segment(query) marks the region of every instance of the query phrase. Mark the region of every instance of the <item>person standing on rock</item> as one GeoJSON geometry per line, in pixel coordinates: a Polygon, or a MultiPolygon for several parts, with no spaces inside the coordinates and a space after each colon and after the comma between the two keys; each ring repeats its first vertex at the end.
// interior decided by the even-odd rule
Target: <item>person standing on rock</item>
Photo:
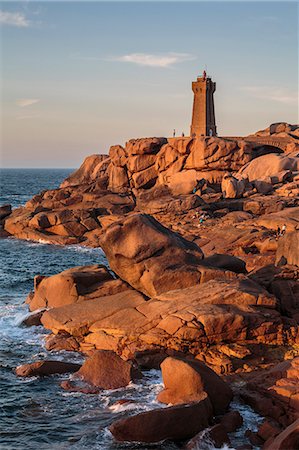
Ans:
{"type": "Polygon", "coordinates": [[[281,236],[283,236],[286,232],[286,225],[285,223],[282,227],[281,232],[281,236]]]}
{"type": "Polygon", "coordinates": [[[173,138],[174,138],[176,134],[176,130],[174,128],[173,133],[173,138]]]}

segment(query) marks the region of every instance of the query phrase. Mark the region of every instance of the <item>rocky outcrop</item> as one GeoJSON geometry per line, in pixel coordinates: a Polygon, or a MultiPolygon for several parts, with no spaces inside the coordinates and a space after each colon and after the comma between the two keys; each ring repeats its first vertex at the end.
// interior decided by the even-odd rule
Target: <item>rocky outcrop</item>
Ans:
{"type": "MultiPolygon", "coordinates": [[[[210,346],[228,342],[249,342],[253,340],[266,343],[278,343],[295,341],[296,337],[295,322],[289,321],[285,322],[276,309],[277,301],[275,297],[253,282],[246,279],[229,278],[222,274],[222,279],[208,281],[188,288],[167,292],[146,301],[142,295],[133,290],[125,291],[115,295],[83,301],[52,309],[44,313],[41,320],[42,324],[56,334],[63,332],[75,337],[81,350],[103,349],[112,350],[127,358],[132,358],[139,351],[149,351],[154,349],[179,351],[200,357],[203,350],[210,346]]],[[[208,362],[218,372],[222,372],[221,363],[212,357],[208,362]]]]}
{"type": "Polygon", "coordinates": [[[101,230],[101,224],[100,219],[104,216],[116,214],[125,214],[134,209],[135,203],[131,196],[125,195],[112,194],[108,191],[93,191],[94,186],[92,184],[85,188],[83,184],[76,188],[68,188],[49,191],[36,196],[27,203],[25,208],[17,208],[5,219],[4,228],[7,232],[21,239],[35,240],[50,243],[61,245],[69,245],[90,240],[90,245],[93,245],[93,236],[91,232],[101,230]]]}
{"type": "Polygon", "coordinates": [[[36,361],[36,362],[23,365],[17,367],[15,371],[18,376],[24,377],[41,376],[45,376],[55,374],[59,374],[76,372],[80,369],[81,365],[67,362],[59,361],[46,360],[44,361],[36,361]]]}
{"type": "Polygon", "coordinates": [[[152,217],[148,215],[136,214],[122,221],[112,224],[106,231],[101,240],[101,245],[108,259],[111,269],[131,286],[149,296],[153,296],[166,291],[185,287],[198,283],[201,278],[201,274],[197,267],[203,257],[202,251],[196,244],[189,242],[177,234],[164,227],[152,217]]]}
{"type": "MultiPolygon", "coordinates": [[[[61,185],[59,189],[53,189],[34,196],[24,207],[16,209],[8,216],[3,219],[5,232],[19,238],[63,245],[78,243],[95,247],[100,245],[100,235],[107,225],[134,211],[163,215],[163,224],[177,224],[185,221],[185,214],[189,212],[215,211],[215,204],[221,197],[220,190],[222,182],[222,192],[230,211],[243,210],[258,215],[275,212],[289,206],[297,206],[299,188],[298,171],[298,151],[278,155],[272,153],[256,158],[261,152],[257,151],[255,140],[259,136],[243,138],[227,138],[209,137],[149,138],[133,139],[127,142],[125,146],[116,145],[111,147],[108,155],[92,155],[85,160],[80,168],[68,177],[61,185]],[[248,200],[235,205],[229,202],[237,199],[248,200]]],[[[274,135],[286,134],[283,140],[296,147],[298,128],[287,127],[292,132],[279,132],[274,135]]],[[[183,227],[185,233],[198,234],[197,226],[194,222],[193,226],[183,227]]]]}
{"type": "Polygon", "coordinates": [[[177,404],[194,402],[199,401],[207,395],[211,402],[215,416],[224,413],[232,399],[233,394],[230,388],[219,376],[203,363],[200,361],[186,360],[168,357],[161,364],[162,375],[164,384],[164,390],[160,392],[157,398],[160,402],[170,404],[177,404]]]}
{"type": "Polygon", "coordinates": [[[180,441],[188,439],[192,437],[197,433],[207,427],[212,417],[212,408],[209,399],[206,397],[199,402],[188,405],[182,405],[149,411],[116,421],[108,428],[117,441],[140,442],[150,443],[151,442],[160,442],[166,439],[176,441],[180,441]]]}
{"type": "Polygon", "coordinates": [[[128,290],[120,293],[88,300],[50,309],[44,313],[41,319],[42,324],[47,328],[52,330],[55,334],[60,331],[64,331],[75,336],[81,336],[87,334],[91,326],[98,321],[113,316],[117,313],[122,315],[125,320],[127,316],[123,313],[133,310],[139,305],[145,303],[144,296],[135,291],[128,290]]]}
{"type": "Polygon", "coordinates": [[[30,293],[26,301],[29,305],[31,311],[42,308],[52,308],[87,300],[115,294],[125,291],[129,289],[128,285],[120,280],[114,278],[105,266],[101,265],[85,266],[68,269],[58,274],[49,277],[41,276],[36,276],[34,280],[34,293],[30,293]]]}

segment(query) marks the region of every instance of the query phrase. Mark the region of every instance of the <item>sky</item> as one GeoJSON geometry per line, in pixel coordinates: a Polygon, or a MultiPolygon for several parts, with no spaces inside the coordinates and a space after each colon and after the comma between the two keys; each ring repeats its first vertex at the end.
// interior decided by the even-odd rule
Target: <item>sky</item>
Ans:
{"type": "Polygon", "coordinates": [[[270,123],[282,121],[298,124],[298,6],[296,2],[213,2],[192,1],[140,2],[112,1],[74,2],[2,1],[0,9],[1,37],[1,142],[0,167],[78,167],[86,156],[96,153],[108,153],[110,145],[123,144],[129,139],[152,136],[171,136],[173,130],[189,135],[193,100],[191,84],[205,68],[216,84],[214,99],[218,134],[222,136],[243,136],[267,127],[270,123]]]}

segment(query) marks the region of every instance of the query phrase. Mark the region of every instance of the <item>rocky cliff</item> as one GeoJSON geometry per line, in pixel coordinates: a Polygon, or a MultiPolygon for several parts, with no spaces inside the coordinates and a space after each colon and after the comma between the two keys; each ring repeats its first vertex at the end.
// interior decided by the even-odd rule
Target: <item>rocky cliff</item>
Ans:
{"type": "MultiPolygon", "coordinates": [[[[62,245],[76,243],[103,248],[110,268],[102,266],[76,267],[50,277],[40,275],[35,278],[34,289],[26,300],[32,313],[26,324],[41,324],[53,333],[45,339],[48,351],[75,350],[90,356],[79,371],[62,383],[62,388],[87,393],[124,386],[140,376],[140,369],[161,367],[165,388],[156,400],[173,405],[118,420],[109,429],[118,441],[156,442],[167,438],[177,442],[193,438],[184,448],[202,447],[202,430],[206,430],[214,443],[230,443],[228,434],[243,423],[236,411],[225,414],[233,395],[238,395],[266,418],[257,432],[246,434],[253,446],[282,449],[286,442],[298,445],[299,314],[298,247],[299,219],[299,127],[287,124],[273,124],[267,129],[245,138],[151,138],[130,140],[125,146],[112,146],[108,155],[92,155],[57,189],[36,194],[24,207],[11,211],[7,205],[3,208],[1,220],[7,233],[22,239],[39,240],[62,245]]],[[[18,375],[42,375],[77,370],[47,361],[17,369],[18,375]]]]}

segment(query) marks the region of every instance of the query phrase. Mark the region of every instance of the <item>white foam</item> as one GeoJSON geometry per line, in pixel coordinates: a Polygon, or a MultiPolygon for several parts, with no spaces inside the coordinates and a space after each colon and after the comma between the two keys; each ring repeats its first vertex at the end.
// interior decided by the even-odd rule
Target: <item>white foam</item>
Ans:
{"type": "Polygon", "coordinates": [[[119,413],[124,411],[135,410],[140,408],[140,404],[127,401],[129,402],[122,404],[117,403],[110,406],[109,405],[109,410],[113,412],[114,413],[119,413]]]}

